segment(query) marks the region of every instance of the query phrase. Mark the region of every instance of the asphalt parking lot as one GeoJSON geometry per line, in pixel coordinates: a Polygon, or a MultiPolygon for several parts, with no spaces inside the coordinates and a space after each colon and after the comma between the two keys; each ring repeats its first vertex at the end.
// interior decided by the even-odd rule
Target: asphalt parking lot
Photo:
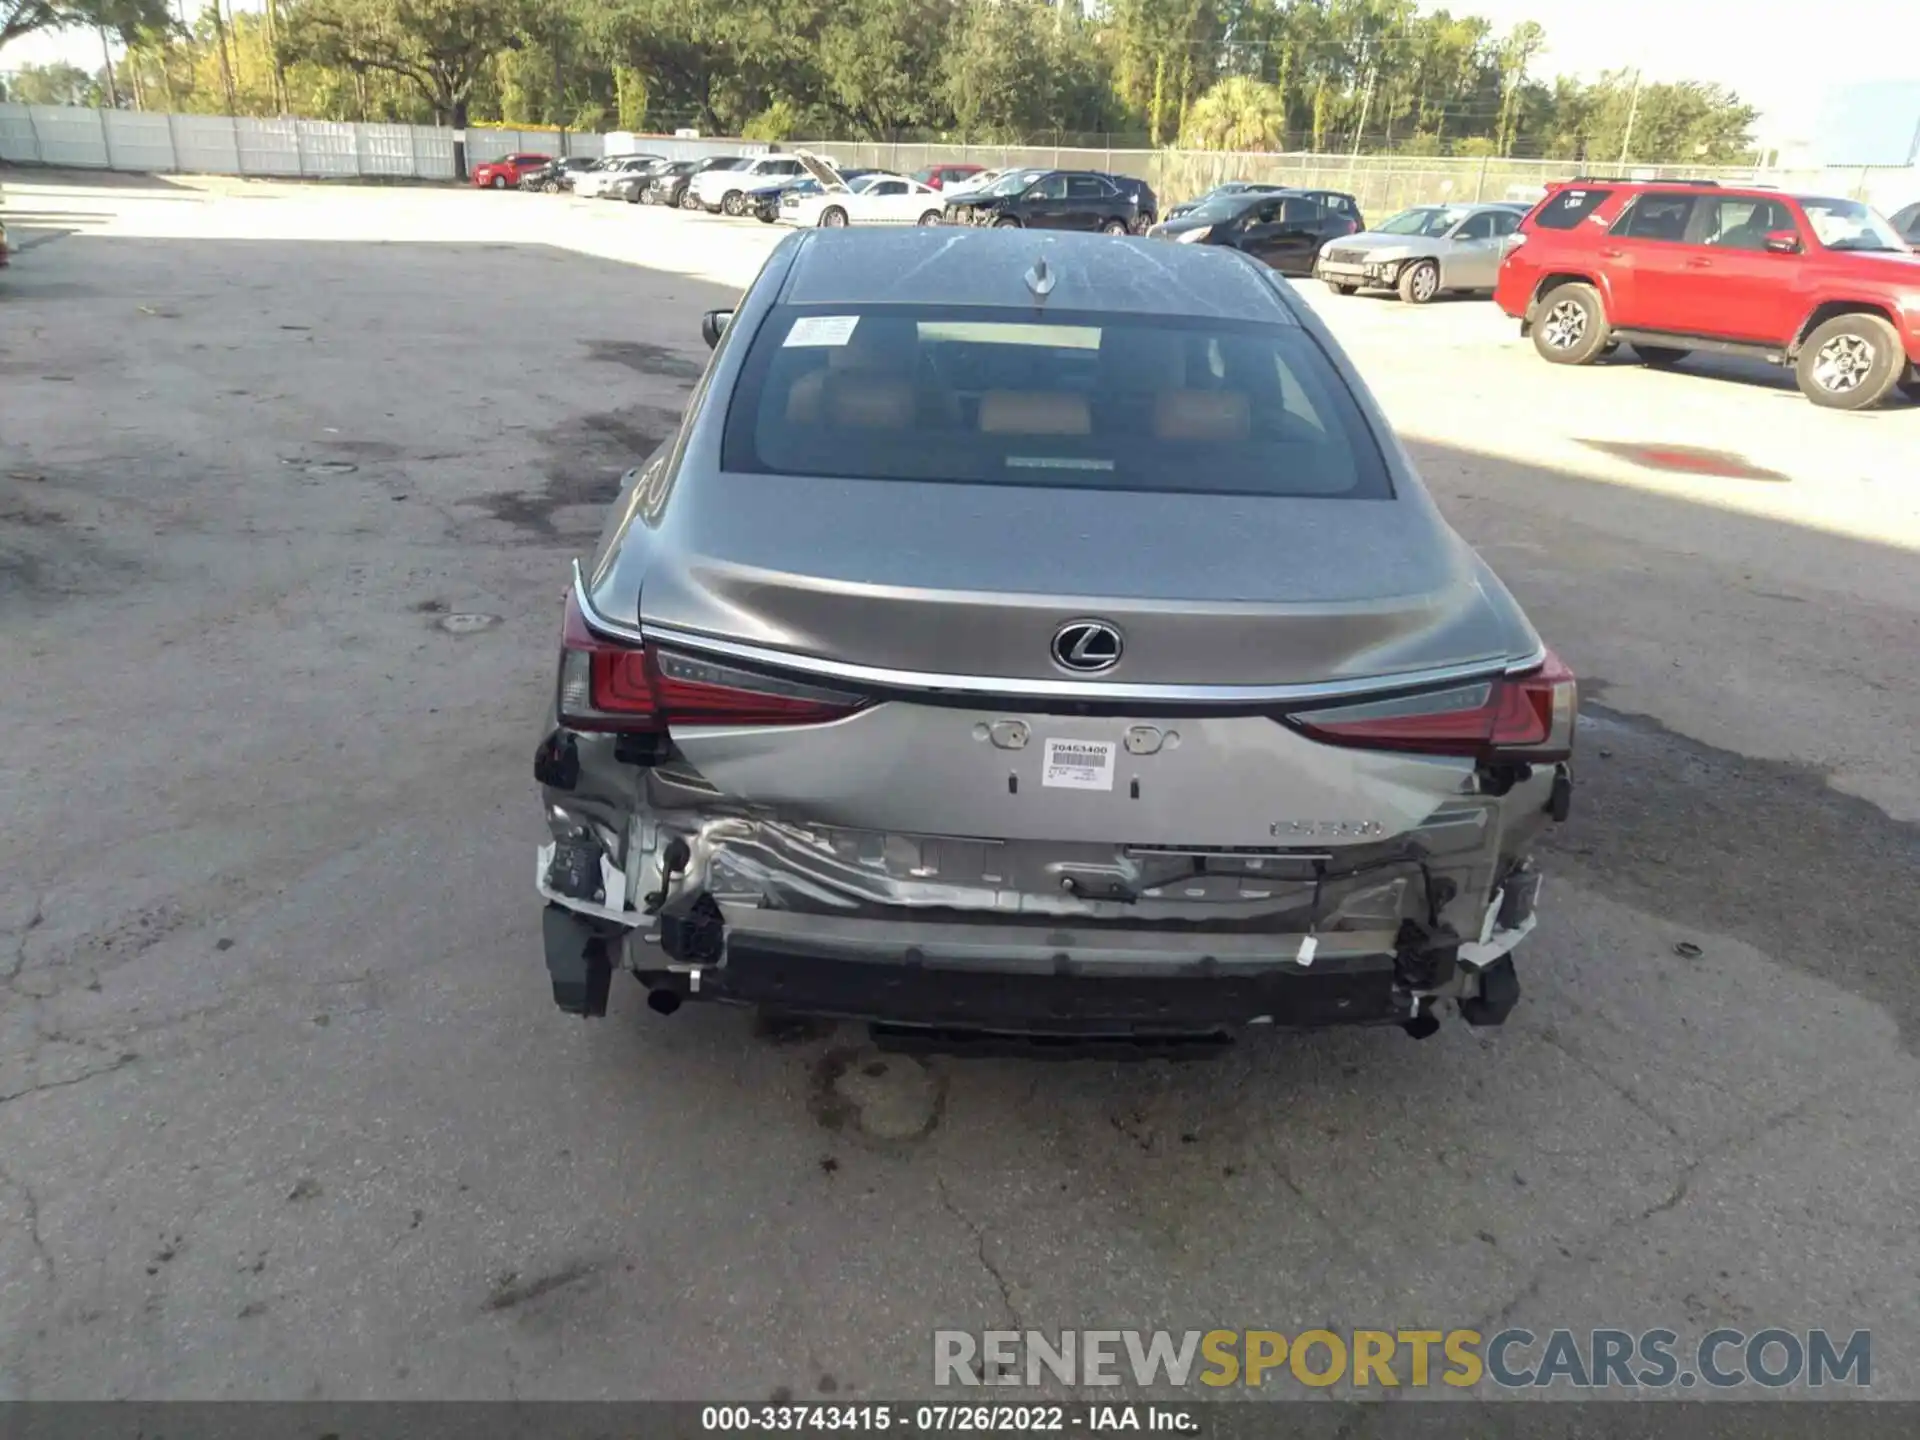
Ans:
{"type": "Polygon", "coordinates": [[[530,767],[570,556],[591,543],[621,474],[669,431],[705,360],[698,316],[731,300],[778,235],[771,227],[570,198],[12,173],[4,178],[17,263],[0,276],[0,814],[0,1398],[742,1398],[924,1394],[935,1327],[1611,1327],[1871,1329],[1875,1395],[1920,1398],[1920,1074],[1913,936],[1920,921],[1920,408],[1819,412],[1782,375],[1735,366],[1548,368],[1486,302],[1410,306],[1307,290],[1367,374],[1454,522],[1494,563],[1587,688],[1574,820],[1551,843],[1543,924],[1520,958],[1526,999],[1504,1030],[1264,1036],[1204,1065],[876,1059],[856,1031],[778,1028],[702,1006],[658,1018],[624,982],[606,1022],[570,1021],[549,1003],[532,874],[541,825],[530,767]]]}

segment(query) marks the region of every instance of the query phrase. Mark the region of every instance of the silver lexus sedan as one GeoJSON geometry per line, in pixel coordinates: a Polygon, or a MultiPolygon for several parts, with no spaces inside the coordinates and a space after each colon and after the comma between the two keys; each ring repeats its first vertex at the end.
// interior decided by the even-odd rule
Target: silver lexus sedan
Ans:
{"type": "Polygon", "coordinates": [[[1500,1024],[1519,997],[1512,951],[1535,925],[1537,837],[1568,811],[1577,687],[1492,571],[1446,524],[1364,384],[1329,334],[1280,279],[1235,250],[1063,233],[911,228],[798,232],[782,241],[735,309],[705,318],[713,354],[676,434],[627,479],[594,553],[574,562],[548,729],[535,755],[551,835],[536,868],[552,994],[563,1011],[603,1015],[615,967],[635,973],[656,1013],[704,999],[869,1022],[883,1044],[1211,1044],[1245,1027],[1383,1023],[1428,1035],[1449,1003],[1471,1024],[1500,1024]]]}

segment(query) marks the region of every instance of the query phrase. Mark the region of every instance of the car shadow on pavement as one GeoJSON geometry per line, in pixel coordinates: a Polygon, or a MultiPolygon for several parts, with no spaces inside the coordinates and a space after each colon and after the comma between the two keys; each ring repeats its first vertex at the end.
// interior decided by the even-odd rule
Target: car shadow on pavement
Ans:
{"type": "MultiPolygon", "coordinates": [[[[1914,676],[1884,662],[1912,644],[1914,555],[1906,540],[1875,544],[1626,483],[1413,441],[1439,502],[1588,684],[1573,821],[1549,844],[1543,923],[1522,954],[1523,1003],[1504,1030],[1262,1032],[1201,1063],[920,1059],[875,1051],[858,1025],[776,1025],[698,1004],[663,1019],[622,976],[606,1021],[571,1020],[550,1005],[532,871],[542,825],[530,757],[550,685],[568,559],[591,544],[622,471],[665,435],[705,361],[698,315],[734,292],[621,264],[486,245],[80,238],[14,273],[0,371],[14,405],[0,444],[0,563],[22,576],[0,619],[34,681],[9,693],[10,726],[58,749],[59,763],[9,767],[0,859],[0,1265],[6,1382],[20,1394],[368,1398],[902,1396],[928,1390],[934,1328],[1430,1326],[1755,1325],[1827,1305],[1848,1324],[1912,1334],[1920,1240],[1898,1225],[1920,1156],[1909,896],[1915,864],[1914,676]]],[[[1875,1393],[1920,1393],[1888,1363],[1875,1393]]]]}
{"type": "Polygon", "coordinates": [[[35,164],[30,162],[9,161],[0,164],[0,190],[15,184],[37,190],[69,188],[113,191],[143,190],[161,192],[193,189],[197,178],[189,175],[35,164]]]}
{"type": "MultiPolygon", "coordinates": [[[[1798,389],[1792,369],[1749,358],[1696,352],[1663,369],[1676,376],[1689,376],[1737,384],[1759,390],[1771,390],[1805,404],[1805,398],[1798,389]]],[[[1604,367],[1646,365],[1629,344],[1623,344],[1617,351],[1595,363],[1604,367]]],[[[1901,408],[1900,398],[1896,395],[1887,404],[1887,408],[1901,408]]]]}

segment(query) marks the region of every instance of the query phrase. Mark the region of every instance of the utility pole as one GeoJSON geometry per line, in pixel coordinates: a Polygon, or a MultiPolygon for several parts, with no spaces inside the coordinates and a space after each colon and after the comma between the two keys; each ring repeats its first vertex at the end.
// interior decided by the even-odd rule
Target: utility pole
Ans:
{"type": "Polygon", "coordinates": [[[1378,67],[1371,67],[1368,72],[1368,76],[1363,95],[1363,101],[1355,136],[1348,177],[1348,188],[1352,190],[1352,184],[1361,150],[1365,124],[1368,117],[1378,67]]]}
{"type": "Polygon", "coordinates": [[[104,75],[109,103],[109,107],[118,110],[119,100],[112,59],[105,26],[100,26],[98,30],[104,62],[104,75]]]}
{"type": "Polygon", "coordinates": [[[562,11],[556,10],[553,43],[554,77],[554,115],[558,130],[558,151],[564,158],[568,153],[564,106],[564,88],[562,51],[564,32],[564,17],[562,11]]]}
{"type": "Polygon", "coordinates": [[[227,28],[222,9],[222,0],[214,0],[212,11],[218,42],[222,77],[229,117],[237,115],[237,106],[234,77],[227,40],[227,28]]]}
{"type": "Polygon", "coordinates": [[[1636,67],[1633,77],[1629,112],[1624,131],[1619,163],[1623,167],[1627,164],[1631,139],[1637,114],[1637,106],[1641,83],[1641,71],[1636,67]]]}
{"type": "MultiPolygon", "coordinates": [[[[163,31],[155,41],[164,103],[169,114],[176,110],[175,95],[171,80],[172,38],[163,31]]],[[[178,21],[179,31],[184,37],[190,35],[186,24],[183,0],[173,0],[174,13],[178,21]]]]}
{"type": "Polygon", "coordinates": [[[290,112],[290,97],[286,83],[285,72],[278,46],[279,30],[277,0],[266,0],[264,13],[265,17],[266,36],[272,63],[272,72],[275,104],[279,113],[284,116],[290,112]]]}

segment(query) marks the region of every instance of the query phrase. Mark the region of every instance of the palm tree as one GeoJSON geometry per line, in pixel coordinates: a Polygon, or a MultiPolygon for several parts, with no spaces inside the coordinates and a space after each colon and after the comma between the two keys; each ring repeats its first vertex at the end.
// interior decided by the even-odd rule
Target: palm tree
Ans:
{"type": "Polygon", "coordinates": [[[1216,84],[1190,106],[1179,140],[1187,148],[1239,151],[1283,149],[1286,120],[1284,94],[1278,87],[1244,75],[1235,75],[1216,84]]]}

